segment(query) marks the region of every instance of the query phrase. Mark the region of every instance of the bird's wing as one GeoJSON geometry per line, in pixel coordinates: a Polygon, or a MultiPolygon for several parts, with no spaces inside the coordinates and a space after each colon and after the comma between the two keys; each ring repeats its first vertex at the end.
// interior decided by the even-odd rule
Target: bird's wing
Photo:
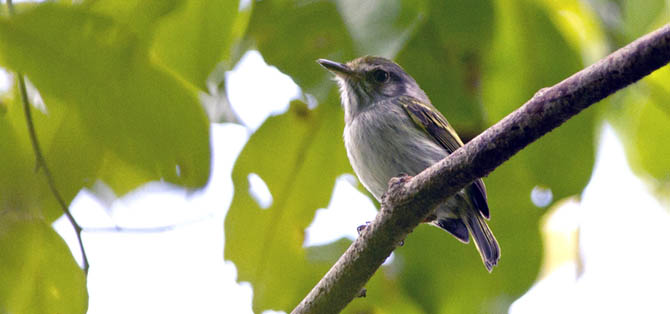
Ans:
{"type": "Polygon", "coordinates": [[[403,96],[398,99],[399,102],[405,110],[416,126],[428,134],[450,153],[463,146],[463,143],[455,131],[447,121],[445,117],[430,104],[426,104],[412,97],[403,96]]]}
{"type": "MultiPolygon", "coordinates": [[[[418,128],[422,130],[429,135],[443,147],[450,154],[463,145],[462,141],[443,115],[436,109],[432,105],[424,103],[412,97],[399,97],[398,101],[418,128]]],[[[484,217],[489,218],[489,211],[485,186],[481,179],[476,179],[472,185],[466,188],[467,191],[471,196],[475,206],[482,213],[484,217]]]]}

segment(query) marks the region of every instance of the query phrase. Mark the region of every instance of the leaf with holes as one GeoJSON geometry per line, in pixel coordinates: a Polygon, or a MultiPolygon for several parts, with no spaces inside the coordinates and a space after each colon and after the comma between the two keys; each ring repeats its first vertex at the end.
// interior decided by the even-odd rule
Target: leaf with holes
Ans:
{"type": "Polygon", "coordinates": [[[232,174],[235,189],[233,201],[226,217],[224,226],[226,243],[224,254],[225,259],[234,262],[238,270],[238,282],[248,281],[252,284],[254,291],[253,307],[255,312],[270,309],[290,310],[308,292],[325,270],[320,266],[306,261],[306,253],[303,247],[304,231],[313,219],[316,209],[327,206],[337,176],[350,171],[341,137],[343,126],[342,112],[335,103],[322,104],[312,111],[301,101],[293,101],[287,113],[269,118],[251,137],[238,158],[232,174]],[[267,186],[272,196],[272,203],[265,209],[250,195],[249,174],[256,174],[267,186]]]}

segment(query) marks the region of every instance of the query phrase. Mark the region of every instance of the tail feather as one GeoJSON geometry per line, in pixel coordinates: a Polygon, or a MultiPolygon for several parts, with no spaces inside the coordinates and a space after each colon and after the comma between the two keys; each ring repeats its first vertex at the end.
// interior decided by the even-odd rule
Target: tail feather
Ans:
{"type": "Polygon", "coordinates": [[[469,233],[468,229],[461,218],[443,218],[433,221],[433,224],[447,231],[455,237],[460,241],[464,243],[469,243],[469,233]]]}
{"type": "Polygon", "coordinates": [[[496,266],[500,257],[500,248],[498,243],[483,217],[480,213],[473,210],[466,210],[463,214],[462,218],[469,231],[472,235],[474,242],[487,270],[491,272],[493,267],[496,266]]]}

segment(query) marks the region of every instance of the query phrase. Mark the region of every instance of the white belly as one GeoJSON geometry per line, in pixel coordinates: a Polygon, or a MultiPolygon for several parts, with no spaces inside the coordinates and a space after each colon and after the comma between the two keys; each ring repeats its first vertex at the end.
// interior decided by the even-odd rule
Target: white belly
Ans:
{"type": "Polygon", "coordinates": [[[344,129],[344,140],[350,162],[361,183],[379,200],[387,188],[388,182],[391,178],[402,174],[415,175],[443,158],[447,155],[446,150],[437,144],[426,134],[416,128],[402,108],[393,108],[389,110],[371,110],[362,112],[344,129]],[[407,127],[399,127],[403,124],[407,127]]]}

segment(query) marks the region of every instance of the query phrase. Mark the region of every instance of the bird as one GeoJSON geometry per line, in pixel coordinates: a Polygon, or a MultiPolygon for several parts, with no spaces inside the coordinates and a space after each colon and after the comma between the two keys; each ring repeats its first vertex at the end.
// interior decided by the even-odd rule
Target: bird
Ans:
{"type": "MultiPolygon", "coordinates": [[[[345,63],[322,59],[316,60],[321,66],[333,73],[339,87],[345,122],[343,138],[349,161],[360,183],[380,202],[390,179],[401,174],[414,176],[447,156],[464,144],[442,113],[437,110],[412,76],[396,63],[386,58],[374,56],[364,56],[345,63]]],[[[500,246],[486,222],[490,217],[486,188],[482,179],[477,179],[438,206],[425,221],[448,232],[463,243],[468,243],[471,236],[488,272],[496,266],[500,258],[500,246]]]]}

